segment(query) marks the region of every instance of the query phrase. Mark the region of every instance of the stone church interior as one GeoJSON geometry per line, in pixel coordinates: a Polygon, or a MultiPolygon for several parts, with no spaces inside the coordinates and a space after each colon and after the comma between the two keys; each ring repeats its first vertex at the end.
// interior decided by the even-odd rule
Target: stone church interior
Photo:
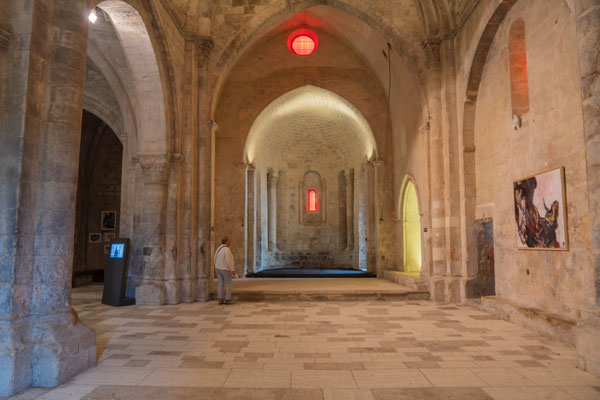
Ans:
{"type": "Polygon", "coordinates": [[[600,399],[600,0],[1,0],[0,17],[0,397],[37,398],[384,399],[416,398],[481,399],[600,399]],[[229,237],[238,278],[233,281],[233,305],[217,305],[213,257],[223,237],[229,237]],[[127,243],[121,294],[136,304],[119,307],[103,304],[117,243],[127,243]]]}

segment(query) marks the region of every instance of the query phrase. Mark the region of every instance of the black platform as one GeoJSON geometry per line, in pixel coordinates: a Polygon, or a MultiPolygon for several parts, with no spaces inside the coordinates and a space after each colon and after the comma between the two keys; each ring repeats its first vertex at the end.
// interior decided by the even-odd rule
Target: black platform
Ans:
{"type": "Polygon", "coordinates": [[[275,269],[270,269],[247,275],[247,277],[258,278],[367,278],[376,277],[376,274],[354,269],[332,268],[279,268],[275,269]]]}

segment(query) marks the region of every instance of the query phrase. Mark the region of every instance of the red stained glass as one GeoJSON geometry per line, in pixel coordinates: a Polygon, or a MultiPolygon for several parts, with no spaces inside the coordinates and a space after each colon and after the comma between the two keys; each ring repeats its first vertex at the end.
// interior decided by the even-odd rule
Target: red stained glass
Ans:
{"type": "Polygon", "coordinates": [[[299,55],[308,55],[313,52],[315,48],[315,44],[313,40],[309,37],[305,35],[302,35],[295,38],[292,42],[292,48],[294,52],[299,55]]]}
{"type": "Polygon", "coordinates": [[[316,190],[312,189],[308,191],[307,200],[307,211],[318,211],[318,195],[316,190]]]}
{"type": "Polygon", "coordinates": [[[318,39],[315,33],[309,29],[300,29],[293,32],[289,35],[287,41],[288,48],[293,54],[304,56],[312,54],[316,50],[318,46],[318,39]]]}

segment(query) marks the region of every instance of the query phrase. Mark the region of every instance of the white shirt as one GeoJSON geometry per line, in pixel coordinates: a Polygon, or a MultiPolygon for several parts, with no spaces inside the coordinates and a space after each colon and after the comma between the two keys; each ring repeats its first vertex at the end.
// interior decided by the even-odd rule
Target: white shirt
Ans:
{"type": "Polygon", "coordinates": [[[215,258],[215,268],[217,269],[234,271],[234,257],[229,247],[223,244],[216,250],[214,258],[215,258]]]}

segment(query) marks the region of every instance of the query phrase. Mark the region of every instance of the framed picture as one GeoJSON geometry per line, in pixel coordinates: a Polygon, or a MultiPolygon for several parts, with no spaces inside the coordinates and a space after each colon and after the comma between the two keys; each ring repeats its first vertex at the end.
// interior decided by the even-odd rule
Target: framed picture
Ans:
{"type": "Polygon", "coordinates": [[[110,250],[110,245],[104,245],[104,254],[109,254],[110,250]]]}
{"type": "Polygon", "coordinates": [[[101,230],[115,230],[116,226],[116,212],[114,211],[102,211],[101,214],[101,230]]]}
{"type": "Polygon", "coordinates": [[[101,233],[89,233],[88,235],[89,243],[101,243],[102,235],[101,233]]]}
{"type": "Polygon", "coordinates": [[[106,243],[110,243],[111,240],[115,238],[115,233],[113,232],[105,232],[104,235],[104,242],[106,243]]]}
{"type": "Polygon", "coordinates": [[[564,166],[514,181],[513,186],[517,247],[519,249],[546,250],[568,250],[568,236],[567,223],[564,166]]]}

